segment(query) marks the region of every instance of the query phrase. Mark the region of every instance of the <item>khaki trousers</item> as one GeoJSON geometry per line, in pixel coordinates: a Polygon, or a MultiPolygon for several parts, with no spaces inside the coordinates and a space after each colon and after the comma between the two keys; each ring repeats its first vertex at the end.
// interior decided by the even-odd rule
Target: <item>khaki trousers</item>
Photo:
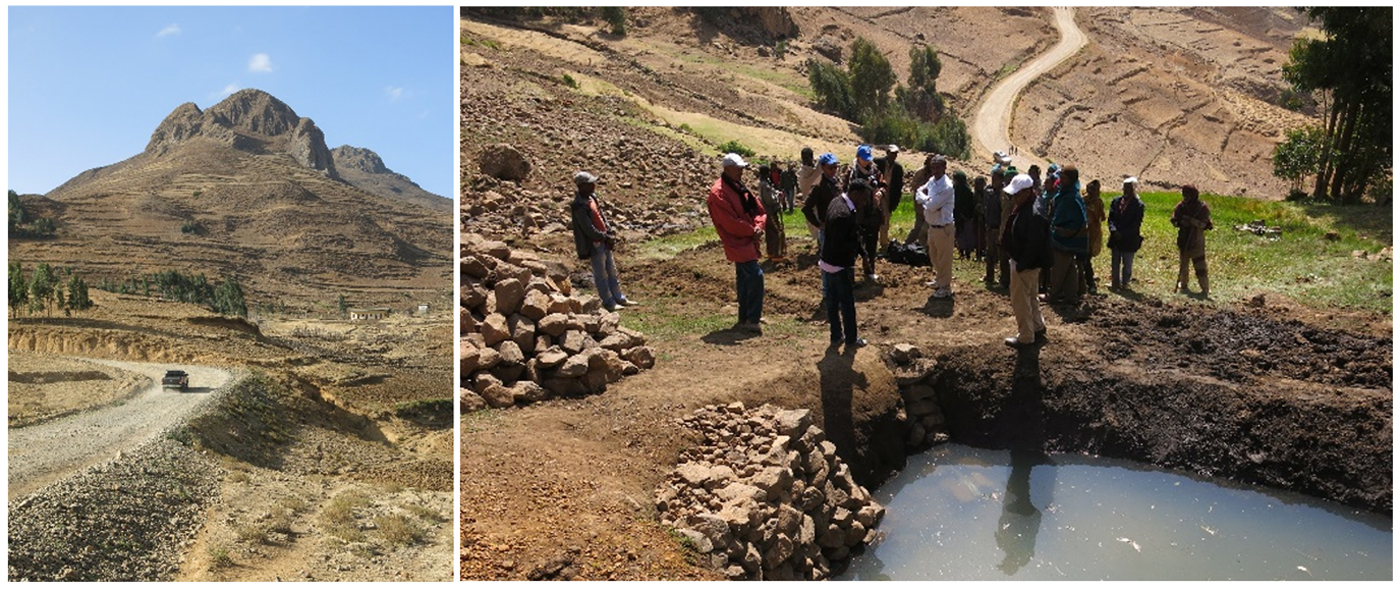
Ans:
{"type": "Polygon", "coordinates": [[[935,275],[935,289],[949,289],[951,285],[954,242],[954,225],[950,223],[942,227],[927,226],[927,238],[928,252],[935,275]]]}
{"type": "Polygon", "coordinates": [[[1017,341],[1026,344],[1033,343],[1035,339],[1035,332],[1044,330],[1045,326],[1039,306],[1038,295],[1039,269],[1018,271],[1013,259],[1011,264],[1010,298],[1018,329],[1017,341]]]}

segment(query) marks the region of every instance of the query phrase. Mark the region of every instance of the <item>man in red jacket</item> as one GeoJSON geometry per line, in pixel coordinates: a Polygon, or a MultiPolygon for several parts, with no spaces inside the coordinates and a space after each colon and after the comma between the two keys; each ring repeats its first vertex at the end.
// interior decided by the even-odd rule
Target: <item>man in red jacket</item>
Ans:
{"type": "Polygon", "coordinates": [[[738,322],[733,328],[761,334],[762,308],[764,293],[763,273],[759,263],[761,235],[767,216],[757,196],[741,183],[746,163],[738,154],[730,153],[723,157],[723,173],[710,188],[707,199],[708,210],[724,249],[727,260],[735,264],[738,302],[738,322]]]}

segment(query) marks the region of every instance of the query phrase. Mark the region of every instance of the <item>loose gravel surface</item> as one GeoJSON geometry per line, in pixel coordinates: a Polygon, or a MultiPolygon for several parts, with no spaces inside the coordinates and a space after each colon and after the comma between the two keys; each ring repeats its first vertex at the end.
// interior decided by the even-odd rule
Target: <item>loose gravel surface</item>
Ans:
{"type": "Polygon", "coordinates": [[[13,500],[26,496],[43,487],[90,467],[113,459],[186,419],[196,409],[213,397],[210,392],[226,384],[231,378],[230,372],[218,368],[101,360],[92,361],[152,377],[153,383],[127,402],[28,427],[10,429],[8,444],[9,469],[8,498],[13,500]],[[189,373],[191,386],[188,391],[164,390],[159,383],[166,370],[182,369],[189,373]]]}

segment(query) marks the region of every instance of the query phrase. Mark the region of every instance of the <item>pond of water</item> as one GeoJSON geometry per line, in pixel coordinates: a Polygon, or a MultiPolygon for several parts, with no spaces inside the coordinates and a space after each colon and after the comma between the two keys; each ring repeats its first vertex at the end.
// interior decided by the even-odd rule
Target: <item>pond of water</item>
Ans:
{"type": "Polygon", "coordinates": [[[889,510],[880,526],[886,537],[853,561],[841,579],[865,580],[1392,580],[1393,530],[1391,518],[1292,493],[1211,480],[1127,461],[1077,455],[993,451],[947,444],[910,459],[906,468],[874,494],[889,510]]]}

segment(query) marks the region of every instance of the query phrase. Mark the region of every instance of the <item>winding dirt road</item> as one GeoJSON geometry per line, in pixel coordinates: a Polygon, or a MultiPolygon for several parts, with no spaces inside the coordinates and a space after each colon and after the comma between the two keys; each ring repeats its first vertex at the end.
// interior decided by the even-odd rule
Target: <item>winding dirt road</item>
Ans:
{"type": "MultiPolygon", "coordinates": [[[[1055,7],[1055,24],[1061,32],[1061,41],[1001,81],[989,92],[976,110],[971,132],[975,145],[975,153],[989,158],[994,151],[1003,150],[1012,145],[1009,133],[1012,110],[1021,91],[1037,78],[1073,56],[1087,44],[1087,38],[1074,21],[1074,9],[1070,7],[1055,7]]],[[[1043,169],[1046,165],[1045,161],[1018,145],[1018,154],[1013,157],[1013,162],[1020,170],[1025,170],[1032,164],[1039,164],[1043,169]]]]}
{"type": "Polygon", "coordinates": [[[171,426],[181,422],[212,397],[211,392],[229,382],[232,377],[229,371],[208,367],[142,363],[92,359],[91,361],[150,376],[154,383],[126,402],[27,427],[8,429],[8,498],[12,500],[23,497],[49,484],[115,457],[121,452],[135,447],[171,426]],[[159,382],[168,369],[182,369],[190,374],[190,389],[182,393],[174,389],[163,390],[159,382]]]}

